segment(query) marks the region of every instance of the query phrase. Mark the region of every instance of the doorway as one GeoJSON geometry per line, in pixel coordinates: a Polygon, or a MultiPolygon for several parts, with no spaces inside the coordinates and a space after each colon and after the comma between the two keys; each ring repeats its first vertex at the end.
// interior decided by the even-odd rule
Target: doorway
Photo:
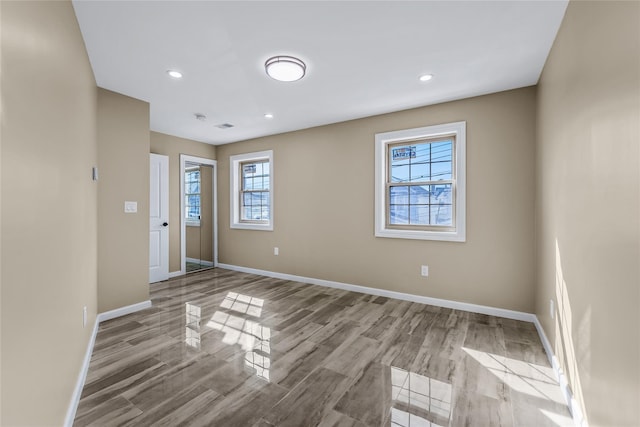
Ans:
{"type": "Polygon", "coordinates": [[[180,155],[181,223],[181,273],[185,274],[215,267],[218,261],[217,252],[217,197],[216,184],[217,164],[215,160],[185,155],[180,155]]]}

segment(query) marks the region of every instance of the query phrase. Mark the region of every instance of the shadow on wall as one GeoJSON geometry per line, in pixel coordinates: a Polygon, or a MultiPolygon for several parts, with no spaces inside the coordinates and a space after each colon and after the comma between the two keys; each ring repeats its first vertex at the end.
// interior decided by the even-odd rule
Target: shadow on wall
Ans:
{"type": "Polygon", "coordinates": [[[557,305],[554,315],[555,321],[555,333],[554,352],[560,363],[561,374],[565,375],[575,402],[570,402],[571,409],[579,408],[582,414],[574,414],[575,419],[583,419],[583,425],[587,422],[581,381],[578,366],[583,366],[583,372],[589,372],[591,346],[590,342],[591,332],[591,306],[588,307],[578,325],[576,338],[574,341],[573,328],[573,317],[568,289],[563,272],[560,247],[557,237],[555,241],[556,249],[556,284],[555,288],[557,305]],[[578,342],[578,348],[575,347],[578,342]]]}

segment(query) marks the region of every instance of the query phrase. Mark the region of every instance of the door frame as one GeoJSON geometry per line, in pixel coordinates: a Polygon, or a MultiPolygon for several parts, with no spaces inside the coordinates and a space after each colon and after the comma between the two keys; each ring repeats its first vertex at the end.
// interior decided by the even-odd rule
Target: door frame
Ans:
{"type": "Polygon", "coordinates": [[[213,238],[213,267],[218,267],[218,223],[217,200],[217,162],[216,160],[183,154],[180,154],[180,238],[181,252],[181,266],[180,275],[186,274],[186,229],[185,206],[185,180],[186,162],[192,162],[212,166],[212,200],[213,224],[212,228],[213,238]]]}

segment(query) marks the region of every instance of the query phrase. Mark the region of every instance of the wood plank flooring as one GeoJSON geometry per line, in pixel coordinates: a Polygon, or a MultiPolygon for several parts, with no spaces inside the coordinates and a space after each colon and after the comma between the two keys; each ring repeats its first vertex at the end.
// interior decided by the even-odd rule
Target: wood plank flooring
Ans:
{"type": "Polygon", "coordinates": [[[150,286],[153,308],[106,322],[100,326],[74,426],[293,426],[388,426],[411,427],[434,426],[569,426],[572,422],[534,326],[528,323],[214,268],[150,286]]]}

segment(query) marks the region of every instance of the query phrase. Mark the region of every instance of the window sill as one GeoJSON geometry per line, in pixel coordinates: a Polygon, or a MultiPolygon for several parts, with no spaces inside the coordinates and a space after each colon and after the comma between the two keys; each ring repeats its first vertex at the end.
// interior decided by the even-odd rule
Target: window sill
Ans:
{"type": "Polygon", "coordinates": [[[264,224],[252,223],[243,223],[233,222],[230,227],[233,229],[244,229],[248,230],[269,231],[273,231],[273,224],[271,223],[264,224]]]}
{"type": "Polygon", "coordinates": [[[466,242],[466,237],[464,232],[459,230],[446,232],[442,231],[407,230],[393,229],[380,229],[375,232],[375,237],[408,239],[423,240],[443,241],[460,242],[466,242]]]}

